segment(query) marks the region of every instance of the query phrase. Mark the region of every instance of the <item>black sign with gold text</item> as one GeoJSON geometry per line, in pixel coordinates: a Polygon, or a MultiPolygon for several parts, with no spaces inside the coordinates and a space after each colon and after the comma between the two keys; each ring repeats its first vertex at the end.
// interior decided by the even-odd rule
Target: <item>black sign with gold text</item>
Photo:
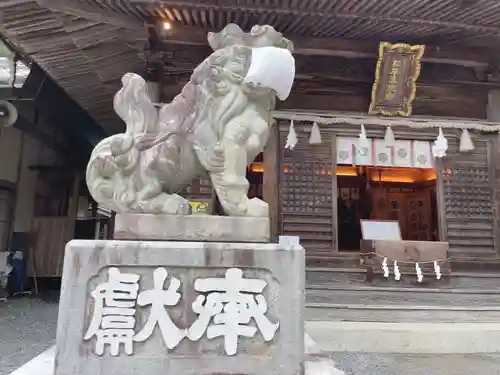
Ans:
{"type": "Polygon", "coordinates": [[[425,49],[425,45],[410,45],[401,43],[393,44],[385,42],[381,42],[379,48],[379,55],[375,75],[375,80],[372,91],[372,99],[369,110],[369,114],[374,115],[380,114],[386,116],[410,116],[412,111],[412,103],[415,97],[416,91],[416,82],[420,74],[421,60],[425,49]]]}

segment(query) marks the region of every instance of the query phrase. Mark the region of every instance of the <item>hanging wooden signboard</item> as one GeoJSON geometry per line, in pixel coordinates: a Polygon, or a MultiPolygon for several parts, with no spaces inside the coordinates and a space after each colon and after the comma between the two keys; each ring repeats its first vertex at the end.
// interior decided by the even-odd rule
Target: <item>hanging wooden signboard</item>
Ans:
{"type": "Polygon", "coordinates": [[[379,57],[377,63],[375,75],[375,80],[372,91],[372,99],[369,110],[369,114],[374,115],[380,114],[386,116],[410,116],[412,111],[412,101],[414,100],[416,92],[416,82],[420,74],[421,60],[425,49],[425,45],[410,45],[401,43],[393,44],[385,42],[381,42],[379,48],[379,57]]]}

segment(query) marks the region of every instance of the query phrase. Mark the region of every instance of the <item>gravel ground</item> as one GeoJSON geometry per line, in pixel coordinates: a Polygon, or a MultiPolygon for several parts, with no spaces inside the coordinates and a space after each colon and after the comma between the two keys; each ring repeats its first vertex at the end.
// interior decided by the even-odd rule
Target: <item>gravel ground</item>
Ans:
{"type": "Polygon", "coordinates": [[[331,356],[335,361],[337,367],[345,371],[346,375],[500,375],[500,355],[424,355],[416,354],[412,355],[404,354],[351,353],[335,353],[331,356]]]}
{"type": "MultiPolygon", "coordinates": [[[[57,314],[57,298],[53,295],[43,298],[28,298],[10,299],[7,305],[0,303],[0,375],[7,375],[55,343],[57,314]]],[[[332,353],[332,357],[339,368],[346,372],[346,375],[478,375],[500,375],[500,355],[416,355],[364,353],[332,353]]]]}
{"type": "Polygon", "coordinates": [[[48,296],[44,299],[26,297],[9,299],[7,304],[0,302],[0,375],[7,375],[37,355],[55,344],[57,313],[57,300],[52,296],[48,296]]]}

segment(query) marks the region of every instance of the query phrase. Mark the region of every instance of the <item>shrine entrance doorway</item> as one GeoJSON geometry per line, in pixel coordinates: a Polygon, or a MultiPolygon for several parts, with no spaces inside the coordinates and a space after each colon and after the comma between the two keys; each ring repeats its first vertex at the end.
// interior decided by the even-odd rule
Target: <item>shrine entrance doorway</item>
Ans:
{"type": "Polygon", "coordinates": [[[438,221],[436,195],[436,174],[434,169],[383,167],[356,167],[337,165],[338,209],[338,223],[339,251],[358,251],[361,238],[360,219],[399,221],[403,240],[426,241],[438,241],[438,221]]]}

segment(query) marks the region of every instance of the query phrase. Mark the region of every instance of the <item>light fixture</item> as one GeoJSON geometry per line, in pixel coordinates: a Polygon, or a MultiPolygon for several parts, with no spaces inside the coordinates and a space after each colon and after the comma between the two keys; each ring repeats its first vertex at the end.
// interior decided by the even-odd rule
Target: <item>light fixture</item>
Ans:
{"type": "Polygon", "coordinates": [[[20,88],[22,87],[30,72],[29,65],[25,64],[14,52],[10,50],[8,46],[0,39],[0,88],[20,88]]]}
{"type": "Polygon", "coordinates": [[[171,30],[172,26],[168,21],[164,21],[162,24],[163,29],[166,31],[167,31],[171,30]]]}

